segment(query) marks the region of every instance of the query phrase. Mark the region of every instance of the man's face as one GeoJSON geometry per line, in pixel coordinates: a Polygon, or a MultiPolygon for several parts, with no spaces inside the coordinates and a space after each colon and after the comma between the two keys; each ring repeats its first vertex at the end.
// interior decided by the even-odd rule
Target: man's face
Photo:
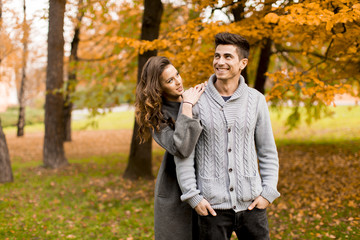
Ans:
{"type": "Polygon", "coordinates": [[[237,48],[233,45],[218,45],[216,48],[213,61],[213,66],[217,79],[222,80],[229,81],[238,81],[241,74],[241,70],[245,68],[248,61],[246,58],[240,59],[237,52],[237,48]]]}
{"type": "Polygon", "coordinates": [[[183,89],[182,80],[181,76],[173,65],[169,65],[167,66],[166,66],[160,78],[160,84],[162,89],[162,93],[165,98],[170,101],[181,101],[181,96],[184,91],[183,89]]]}

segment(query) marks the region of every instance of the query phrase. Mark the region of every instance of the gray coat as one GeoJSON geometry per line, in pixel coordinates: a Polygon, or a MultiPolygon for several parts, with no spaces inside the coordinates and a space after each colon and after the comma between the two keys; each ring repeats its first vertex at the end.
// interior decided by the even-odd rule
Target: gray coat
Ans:
{"type": "Polygon", "coordinates": [[[193,218],[196,217],[196,213],[187,203],[180,201],[181,191],[177,180],[174,159],[174,155],[183,158],[188,157],[194,149],[201,132],[202,128],[199,120],[190,118],[182,114],[178,115],[180,103],[167,101],[163,99],[163,106],[162,111],[166,119],[171,118],[176,121],[175,126],[175,130],[167,124],[159,132],[155,131],[152,136],[156,142],[166,150],[163,160],[158,173],[155,188],[154,213],[154,218],[155,240],[187,240],[196,239],[196,227],[193,227],[193,218]],[[183,138],[183,141],[178,140],[183,138]]]}

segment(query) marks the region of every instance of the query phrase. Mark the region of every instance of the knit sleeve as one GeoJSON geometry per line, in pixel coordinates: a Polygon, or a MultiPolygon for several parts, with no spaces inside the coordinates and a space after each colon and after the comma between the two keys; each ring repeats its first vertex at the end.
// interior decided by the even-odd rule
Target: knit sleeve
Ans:
{"type": "Polygon", "coordinates": [[[272,129],[268,107],[264,96],[261,94],[258,104],[258,115],[256,124],[255,135],[255,140],[257,153],[259,161],[260,173],[262,181],[262,185],[263,189],[261,195],[271,203],[281,194],[277,191],[278,176],[279,168],[279,164],[278,155],[272,129]]]}
{"type": "Polygon", "coordinates": [[[194,118],[190,118],[185,115],[181,113],[181,106],[180,108],[180,112],[175,123],[175,130],[167,126],[158,131],[153,131],[153,138],[157,143],[171,154],[180,158],[184,158],[188,157],[195,148],[198,139],[200,135],[203,128],[202,127],[199,119],[194,118]]]}
{"type": "Polygon", "coordinates": [[[194,151],[193,151],[188,158],[182,159],[179,158],[175,156],[174,158],[176,166],[176,172],[179,185],[182,192],[181,199],[182,201],[186,202],[193,208],[194,208],[203,200],[203,196],[200,195],[200,191],[197,188],[195,169],[195,155],[194,151]]]}

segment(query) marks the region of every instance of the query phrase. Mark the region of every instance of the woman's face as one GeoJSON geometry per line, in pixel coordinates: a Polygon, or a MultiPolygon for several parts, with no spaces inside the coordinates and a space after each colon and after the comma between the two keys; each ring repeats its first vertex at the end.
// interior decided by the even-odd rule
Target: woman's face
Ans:
{"type": "Polygon", "coordinates": [[[167,100],[172,101],[177,101],[177,102],[181,101],[181,96],[184,91],[183,88],[182,79],[180,75],[174,66],[170,64],[170,65],[166,66],[163,72],[160,77],[160,84],[163,92],[162,94],[167,100]]]}

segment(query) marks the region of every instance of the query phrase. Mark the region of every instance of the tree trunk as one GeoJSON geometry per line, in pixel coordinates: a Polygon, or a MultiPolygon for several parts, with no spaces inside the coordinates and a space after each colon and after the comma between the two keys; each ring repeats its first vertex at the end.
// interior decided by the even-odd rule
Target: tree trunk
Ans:
{"type": "MultiPolygon", "coordinates": [[[[231,11],[234,17],[234,22],[239,22],[244,19],[245,3],[247,1],[240,1],[235,7],[231,9],[231,11]]],[[[245,79],[245,83],[248,84],[248,80],[247,67],[246,67],[242,70],[241,74],[244,78],[245,79]]]]}
{"type": "Polygon", "coordinates": [[[261,49],[261,52],[259,61],[257,69],[257,73],[254,88],[264,94],[265,92],[265,88],[266,78],[265,73],[267,72],[270,61],[271,53],[272,40],[268,38],[267,38],[264,45],[261,49]]]}
{"type": "Polygon", "coordinates": [[[10,159],[9,153],[7,145],[6,140],[2,127],[1,122],[1,118],[0,120],[0,183],[11,182],[13,181],[13,177],[10,159]]]}
{"type": "MultiPolygon", "coordinates": [[[[128,165],[125,171],[124,176],[126,178],[136,179],[141,178],[153,178],[152,169],[152,140],[151,138],[144,143],[140,144],[140,141],[137,135],[138,126],[135,120],[129,158],[128,165]]],[[[142,23],[141,36],[141,40],[147,40],[151,41],[158,38],[159,34],[162,12],[163,14],[163,6],[161,0],[144,0],[144,10],[142,23]]],[[[157,51],[153,51],[148,51],[141,55],[139,55],[138,62],[138,82],[140,81],[142,69],[147,60],[152,56],[157,56],[157,51]]]]}
{"type": "MultiPolygon", "coordinates": [[[[11,182],[13,181],[13,177],[10,159],[8,148],[6,141],[5,135],[3,131],[1,121],[1,117],[0,119],[0,183],[11,182]]],[[[0,33],[2,30],[2,0],[0,0],[0,33]]],[[[0,65],[2,60],[2,56],[0,56],[0,65]]]]}
{"type": "MultiPolygon", "coordinates": [[[[268,70],[269,64],[270,63],[271,51],[272,41],[270,37],[266,37],[268,38],[263,39],[263,44],[261,48],[260,56],[257,68],[257,71],[255,81],[254,88],[261,92],[263,94],[265,93],[265,89],[266,77],[265,75],[268,70]]],[[[270,12],[272,8],[272,5],[273,1],[265,0],[264,3],[264,10],[263,8],[264,15],[270,12]]]]}
{"type": "Polygon", "coordinates": [[[24,13],[23,22],[23,46],[22,67],[22,77],[20,86],[19,97],[19,113],[17,127],[17,136],[19,137],[24,135],[25,117],[25,96],[26,76],[26,68],[27,58],[28,32],[28,28],[26,18],[26,4],[25,0],[23,0],[23,15],[24,13]]]}
{"type": "Polygon", "coordinates": [[[66,0],[50,0],[49,17],[48,48],[48,63],[47,68],[46,91],[45,114],[45,132],[43,153],[44,166],[50,168],[57,168],[68,164],[64,151],[63,138],[63,131],[64,127],[63,120],[63,96],[59,91],[63,85],[63,69],[64,47],[64,43],[63,30],[65,6],[66,0]]]}
{"type": "Polygon", "coordinates": [[[71,100],[71,94],[73,94],[75,90],[77,82],[76,72],[77,70],[78,57],[77,53],[80,40],[79,35],[80,37],[80,32],[81,22],[84,15],[82,0],[79,0],[78,5],[78,10],[77,19],[78,21],[75,27],[73,39],[71,45],[71,54],[69,60],[68,81],[66,84],[66,92],[64,104],[63,108],[64,114],[64,141],[71,141],[71,119],[73,104],[71,100]]]}

